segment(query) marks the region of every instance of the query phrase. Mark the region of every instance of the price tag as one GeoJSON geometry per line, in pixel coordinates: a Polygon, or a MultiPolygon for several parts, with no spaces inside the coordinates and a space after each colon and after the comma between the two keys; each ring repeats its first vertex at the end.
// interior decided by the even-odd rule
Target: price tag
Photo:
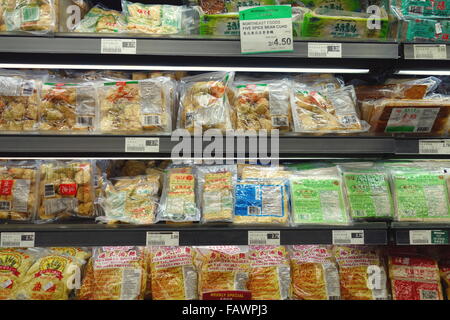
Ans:
{"type": "Polygon", "coordinates": [[[136,39],[101,39],[101,53],[104,54],[136,54],[137,44],[137,43],[136,39]]]}
{"type": "Polygon", "coordinates": [[[450,154],[450,139],[434,139],[432,140],[419,140],[419,154],[450,154]]]}
{"type": "Polygon", "coordinates": [[[289,52],[293,51],[292,11],[291,5],[281,5],[279,6],[239,7],[241,50],[243,54],[278,52],[289,52]]]}
{"type": "Polygon", "coordinates": [[[430,245],[449,244],[448,238],[448,231],[444,230],[409,230],[410,244],[413,245],[430,245]]]}
{"type": "Polygon", "coordinates": [[[125,138],[125,152],[129,152],[150,153],[155,153],[159,152],[160,141],[159,138],[127,138],[129,137],[125,138]]]}
{"type": "Polygon", "coordinates": [[[251,245],[280,245],[280,231],[248,231],[248,244],[251,245]]]}
{"type": "Polygon", "coordinates": [[[332,230],[332,243],[336,245],[351,244],[360,245],[364,244],[364,230],[332,230]]]}
{"type": "Polygon", "coordinates": [[[342,58],[342,44],[340,43],[308,43],[308,57],[313,58],[342,58]]]}
{"type": "Polygon", "coordinates": [[[2,232],[0,236],[0,247],[34,247],[35,245],[35,233],[33,232],[2,232]]]}
{"type": "Polygon", "coordinates": [[[177,231],[175,232],[147,232],[146,245],[149,246],[179,246],[179,232],[177,231]]]}
{"type": "Polygon", "coordinates": [[[425,59],[436,60],[447,59],[447,53],[446,46],[445,44],[443,45],[414,45],[414,58],[417,59],[425,59]]]}

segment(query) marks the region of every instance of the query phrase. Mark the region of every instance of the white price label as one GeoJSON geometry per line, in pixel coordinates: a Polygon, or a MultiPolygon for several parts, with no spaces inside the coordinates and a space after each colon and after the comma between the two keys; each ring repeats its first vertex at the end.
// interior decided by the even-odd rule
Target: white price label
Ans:
{"type": "Polygon", "coordinates": [[[146,245],[149,246],[179,246],[179,232],[147,232],[146,245]]]}
{"type": "Polygon", "coordinates": [[[101,39],[101,53],[104,54],[136,54],[137,47],[137,43],[136,39],[101,39]]]}
{"type": "Polygon", "coordinates": [[[450,139],[434,139],[432,140],[419,140],[419,154],[450,154],[450,139]]]}
{"type": "Polygon", "coordinates": [[[33,232],[2,232],[0,236],[0,247],[34,247],[35,245],[35,233],[33,232]]]}
{"type": "Polygon", "coordinates": [[[313,58],[342,58],[342,44],[340,43],[308,43],[308,57],[313,58]]]}
{"type": "Polygon", "coordinates": [[[359,245],[365,244],[364,243],[364,230],[333,230],[332,233],[332,243],[336,245],[352,244],[359,245]]]}
{"type": "Polygon", "coordinates": [[[248,245],[280,245],[281,234],[280,231],[248,231],[248,245]]]}
{"type": "Polygon", "coordinates": [[[411,230],[409,231],[410,243],[412,245],[427,245],[432,243],[432,241],[431,230],[411,230]]]}
{"type": "Polygon", "coordinates": [[[445,44],[443,45],[414,45],[414,58],[417,59],[429,59],[434,60],[447,59],[447,53],[446,46],[445,44]]]}
{"type": "Polygon", "coordinates": [[[292,11],[291,5],[281,5],[277,6],[239,7],[241,49],[242,54],[277,52],[286,52],[293,51],[292,11]]]}
{"type": "Polygon", "coordinates": [[[159,138],[125,138],[125,152],[129,152],[150,153],[155,153],[159,152],[160,141],[159,138]]]}

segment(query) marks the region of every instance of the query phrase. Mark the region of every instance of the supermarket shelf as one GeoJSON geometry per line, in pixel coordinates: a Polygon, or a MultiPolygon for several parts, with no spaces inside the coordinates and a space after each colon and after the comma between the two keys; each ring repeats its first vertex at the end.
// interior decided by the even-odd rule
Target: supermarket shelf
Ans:
{"type": "Polygon", "coordinates": [[[285,245],[294,244],[332,244],[332,236],[333,230],[364,230],[364,244],[377,245],[387,244],[387,223],[362,223],[349,226],[317,226],[289,227],[234,226],[226,225],[201,225],[195,224],[179,226],[160,224],[149,226],[112,225],[88,224],[64,224],[30,225],[14,224],[0,225],[0,233],[7,232],[35,232],[35,246],[41,247],[56,246],[115,246],[146,245],[146,236],[148,231],[159,232],[166,232],[179,231],[179,245],[248,245],[248,231],[280,231],[280,242],[285,245]]]}
{"type": "Polygon", "coordinates": [[[394,234],[395,238],[395,243],[398,245],[425,244],[431,245],[433,244],[449,244],[448,240],[450,232],[450,223],[432,223],[396,222],[391,223],[391,229],[394,234]],[[426,232],[435,232],[439,233],[439,238],[436,243],[434,243],[433,235],[430,241],[424,241],[422,244],[416,241],[412,241],[411,236],[412,236],[411,232],[416,232],[418,231],[424,231],[425,233],[422,232],[421,235],[426,235],[426,232]],[[432,243],[425,243],[430,242],[432,243]]]}

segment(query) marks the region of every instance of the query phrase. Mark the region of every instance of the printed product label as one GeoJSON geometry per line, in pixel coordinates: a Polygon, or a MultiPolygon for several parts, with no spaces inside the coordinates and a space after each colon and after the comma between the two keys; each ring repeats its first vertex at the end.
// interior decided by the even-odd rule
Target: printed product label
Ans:
{"type": "Polygon", "coordinates": [[[121,287],[120,300],[135,300],[139,295],[140,290],[141,286],[141,282],[142,270],[135,268],[124,268],[122,272],[122,278],[121,287]]]}
{"type": "Polygon", "coordinates": [[[192,255],[191,248],[187,247],[158,247],[155,253],[152,257],[152,263],[155,267],[157,269],[171,268],[175,267],[186,266],[192,265],[192,255]]]}
{"type": "Polygon", "coordinates": [[[38,21],[40,18],[40,10],[38,6],[24,6],[26,7],[22,7],[21,10],[22,22],[29,22],[38,21]]]}
{"type": "Polygon", "coordinates": [[[172,173],[169,177],[169,186],[168,195],[167,206],[166,210],[168,215],[172,215],[172,218],[177,219],[184,219],[195,216],[196,212],[195,193],[195,179],[194,175],[190,174],[178,173],[172,173]]]}
{"type": "Polygon", "coordinates": [[[76,183],[72,183],[70,184],[60,184],[59,187],[59,193],[62,195],[76,195],[77,193],[77,185],[76,183]]]}
{"type": "Polygon", "coordinates": [[[283,202],[284,198],[284,189],[282,185],[245,184],[238,184],[236,187],[236,198],[235,215],[242,216],[253,216],[262,217],[266,216],[277,217],[282,217],[285,215],[283,202]]]}
{"type": "Polygon", "coordinates": [[[408,132],[427,133],[431,132],[437,116],[441,108],[393,108],[385,130],[385,132],[408,132]]]}
{"type": "Polygon", "coordinates": [[[202,300],[251,300],[251,296],[252,296],[250,291],[240,291],[237,290],[233,291],[218,291],[203,293],[202,298],[202,300]]]}
{"type": "Polygon", "coordinates": [[[0,195],[4,196],[8,196],[12,194],[12,189],[14,184],[14,180],[0,180],[0,195]]]}

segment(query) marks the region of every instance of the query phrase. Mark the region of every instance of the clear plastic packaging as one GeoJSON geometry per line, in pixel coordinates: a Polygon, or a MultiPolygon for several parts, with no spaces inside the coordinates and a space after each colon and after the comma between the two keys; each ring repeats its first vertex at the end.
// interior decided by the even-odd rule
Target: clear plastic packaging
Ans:
{"type": "Polygon", "coordinates": [[[296,300],[339,300],[341,299],[338,267],[332,252],[331,246],[323,245],[294,245],[289,247],[292,280],[292,298],[296,300]]]}
{"type": "Polygon", "coordinates": [[[172,112],[170,89],[172,88],[170,84],[172,79],[164,77],[160,77],[150,79],[131,81],[110,81],[101,83],[98,88],[100,103],[100,128],[103,133],[111,133],[115,134],[126,133],[148,133],[157,134],[170,133],[172,130],[171,110],[172,112]]]}
{"type": "Polygon", "coordinates": [[[234,198],[234,189],[237,178],[237,169],[236,165],[213,165],[211,166],[199,166],[195,167],[195,172],[198,184],[197,192],[198,192],[197,198],[201,201],[202,216],[201,221],[203,223],[220,222],[233,222],[234,198]]]}
{"type": "Polygon", "coordinates": [[[310,73],[301,73],[294,75],[293,80],[297,83],[301,83],[312,90],[320,91],[335,90],[340,88],[344,86],[344,80],[338,77],[333,74],[321,73],[316,74],[310,73]]]}
{"type": "Polygon", "coordinates": [[[78,24],[74,27],[74,32],[93,33],[120,33],[125,31],[126,25],[125,17],[121,13],[117,11],[108,9],[100,5],[97,5],[92,8],[89,11],[78,24]]]}
{"type": "Polygon", "coordinates": [[[281,166],[273,166],[251,165],[246,165],[242,167],[239,177],[242,179],[287,179],[290,177],[291,173],[281,166]]]}
{"type": "Polygon", "coordinates": [[[57,0],[16,0],[12,6],[3,13],[3,17],[6,23],[6,31],[24,31],[39,35],[51,33],[57,31],[57,0]]]}
{"type": "Polygon", "coordinates": [[[82,261],[85,261],[91,257],[91,251],[89,248],[85,247],[51,247],[47,249],[64,255],[68,255],[82,261]]]}
{"type": "Polygon", "coordinates": [[[192,132],[196,129],[204,130],[213,129],[219,129],[223,131],[228,129],[232,129],[231,117],[230,116],[231,110],[229,102],[229,97],[230,91],[229,87],[234,77],[234,72],[213,72],[182,78],[180,82],[180,109],[178,113],[178,128],[184,128],[192,132]]]}

